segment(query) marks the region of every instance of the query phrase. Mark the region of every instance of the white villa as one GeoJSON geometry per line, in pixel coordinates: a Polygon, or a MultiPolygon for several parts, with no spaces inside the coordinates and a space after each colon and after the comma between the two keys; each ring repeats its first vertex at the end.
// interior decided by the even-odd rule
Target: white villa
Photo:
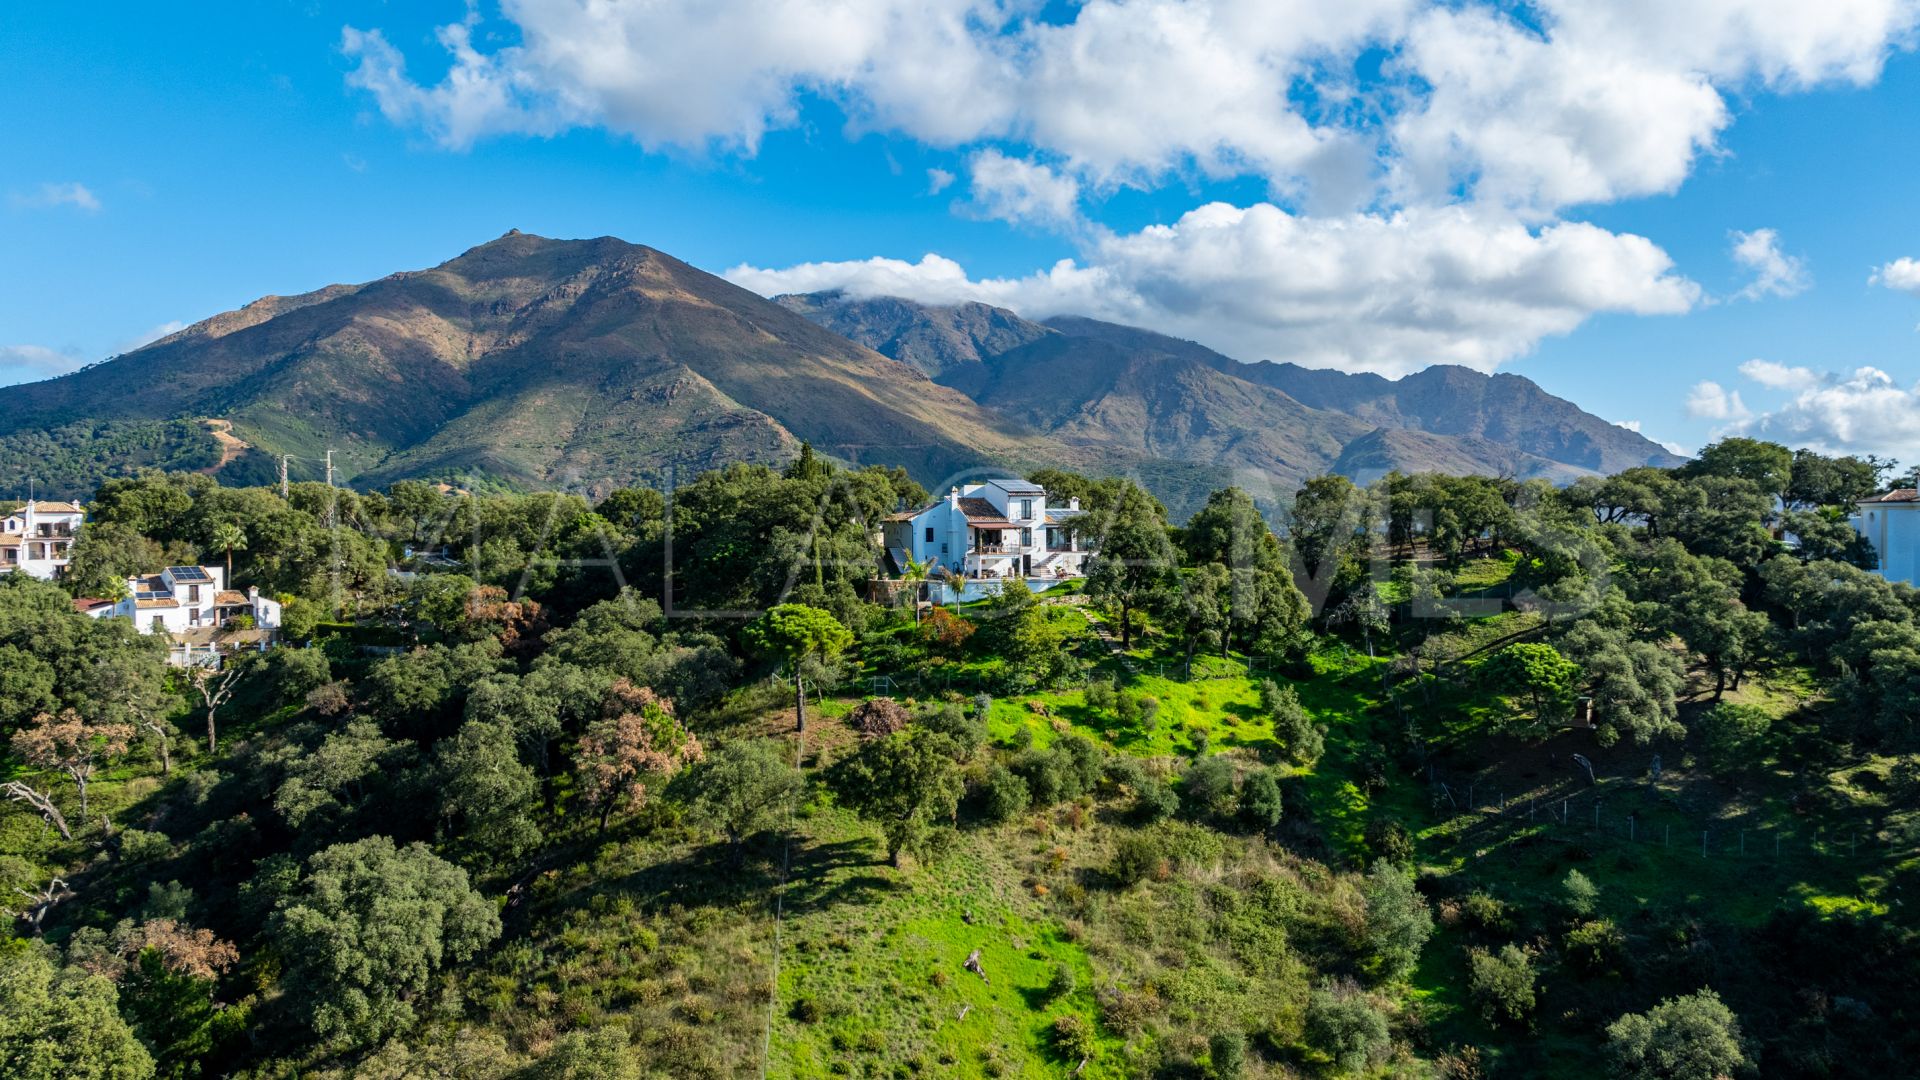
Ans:
{"type": "Polygon", "coordinates": [[[946,497],[919,509],[894,514],[884,522],[883,541],[894,572],[903,571],[908,561],[945,569],[968,580],[968,586],[957,599],[972,599],[1017,580],[1037,592],[1062,579],[1082,576],[1089,549],[1073,527],[1085,513],[1074,498],[1062,506],[1050,506],[1044,488],[1020,479],[993,479],[950,489],[946,497]]]}
{"type": "Polygon", "coordinates": [[[44,502],[29,500],[24,506],[0,519],[0,574],[18,570],[40,579],[51,580],[57,577],[68,563],[70,547],[84,520],[84,510],[79,504],[65,502],[44,502]]]}
{"type": "Polygon", "coordinates": [[[1872,545],[1878,557],[1878,574],[1889,581],[1920,585],[1920,492],[1913,488],[1904,488],[1857,501],[1855,513],[1850,520],[1855,530],[1872,545]]]}
{"type": "Polygon", "coordinates": [[[139,633],[168,635],[174,645],[169,660],[177,666],[212,663],[217,666],[219,654],[242,648],[267,648],[278,636],[283,606],[251,587],[244,592],[226,589],[224,566],[170,566],[155,574],[127,579],[127,594],[116,602],[76,601],[76,609],[93,617],[121,617],[131,619],[139,633]]]}

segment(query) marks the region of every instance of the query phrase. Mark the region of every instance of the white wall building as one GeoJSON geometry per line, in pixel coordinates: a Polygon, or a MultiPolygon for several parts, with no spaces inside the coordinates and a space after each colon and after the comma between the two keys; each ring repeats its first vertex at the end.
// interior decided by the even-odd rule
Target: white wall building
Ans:
{"type": "Polygon", "coordinates": [[[177,665],[218,662],[218,653],[243,648],[264,648],[277,640],[283,605],[250,588],[244,592],[225,588],[225,568],[217,566],[171,566],[156,574],[128,579],[128,593],[108,609],[83,609],[83,613],[98,617],[109,615],[131,619],[139,633],[168,635],[174,645],[169,661],[177,665]],[[242,615],[251,621],[252,626],[234,625],[242,615]]]}
{"type": "Polygon", "coordinates": [[[1878,573],[1886,580],[1920,585],[1920,490],[1905,488],[1858,501],[1851,523],[1859,534],[1871,544],[1878,557],[1878,573]]]}
{"type": "Polygon", "coordinates": [[[79,504],[64,502],[45,502],[30,500],[24,506],[0,519],[0,573],[19,571],[44,580],[51,580],[59,576],[69,562],[69,550],[84,520],[84,510],[79,504]]]}
{"type": "Polygon", "coordinates": [[[1086,514],[1072,498],[1063,506],[1050,506],[1047,494],[1040,486],[1018,479],[995,479],[951,489],[945,498],[921,508],[892,515],[883,526],[884,543],[895,573],[903,569],[908,559],[957,573],[973,581],[1020,581],[1038,590],[1058,580],[1082,575],[1089,548],[1073,527],[1086,514]]]}

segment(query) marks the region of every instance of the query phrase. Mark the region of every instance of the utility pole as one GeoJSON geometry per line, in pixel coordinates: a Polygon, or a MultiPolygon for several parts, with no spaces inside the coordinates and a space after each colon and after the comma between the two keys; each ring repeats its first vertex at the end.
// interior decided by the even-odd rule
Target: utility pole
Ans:
{"type": "Polygon", "coordinates": [[[288,455],[282,454],[280,460],[279,481],[280,493],[284,501],[289,497],[289,486],[288,455]]]}
{"type": "Polygon", "coordinates": [[[336,512],[337,496],[333,491],[334,486],[333,463],[334,450],[328,449],[325,453],[325,463],[326,483],[330,490],[327,515],[328,519],[327,524],[329,529],[335,528],[337,524],[336,512]]]}

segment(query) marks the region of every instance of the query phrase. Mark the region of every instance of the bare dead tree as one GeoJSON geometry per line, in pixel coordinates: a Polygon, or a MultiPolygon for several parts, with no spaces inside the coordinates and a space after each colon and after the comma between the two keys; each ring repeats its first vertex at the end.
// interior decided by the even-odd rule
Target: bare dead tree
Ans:
{"type": "Polygon", "coordinates": [[[171,726],[163,718],[145,712],[136,715],[136,724],[152,735],[156,741],[164,775],[169,777],[171,770],[170,744],[172,735],[171,726]]]}
{"type": "Polygon", "coordinates": [[[188,682],[201,697],[207,710],[207,741],[209,754],[217,751],[216,713],[218,708],[230,699],[246,669],[236,656],[216,669],[206,666],[195,666],[189,669],[188,682]]]}
{"type": "Polygon", "coordinates": [[[17,917],[26,922],[36,937],[41,934],[45,918],[57,904],[75,895],[68,887],[64,879],[54,877],[37,893],[24,888],[16,887],[16,891],[28,898],[29,904],[25,909],[17,913],[17,917]]]}
{"type": "Polygon", "coordinates": [[[69,708],[58,715],[42,714],[34,718],[30,725],[15,733],[12,742],[14,750],[30,765],[44,769],[59,769],[75,783],[79,795],[81,818],[87,817],[89,786],[93,775],[102,764],[125,753],[134,734],[134,728],[129,724],[92,722],[69,708]]]}
{"type": "Polygon", "coordinates": [[[51,793],[38,790],[21,781],[16,780],[7,782],[0,787],[10,801],[23,802],[40,811],[44,820],[56,828],[64,839],[71,841],[73,837],[64,817],[51,797],[51,793]]]}

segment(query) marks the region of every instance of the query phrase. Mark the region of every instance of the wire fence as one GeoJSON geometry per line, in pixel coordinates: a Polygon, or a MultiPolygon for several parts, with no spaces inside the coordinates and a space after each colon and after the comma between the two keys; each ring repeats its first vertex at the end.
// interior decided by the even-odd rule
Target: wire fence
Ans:
{"type": "Polygon", "coordinates": [[[1707,811],[1674,806],[1674,793],[1648,781],[1610,781],[1599,787],[1581,791],[1531,789],[1513,794],[1497,783],[1454,781],[1430,775],[1432,808],[1441,824],[1438,830],[1482,857],[1513,841],[1529,837],[1555,842],[1656,850],[1703,860],[1745,860],[1751,864],[1786,863],[1804,859],[1849,860],[1883,853],[1888,839],[1870,823],[1835,824],[1773,815],[1756,808],[1726,805],[1707,811]]]}

